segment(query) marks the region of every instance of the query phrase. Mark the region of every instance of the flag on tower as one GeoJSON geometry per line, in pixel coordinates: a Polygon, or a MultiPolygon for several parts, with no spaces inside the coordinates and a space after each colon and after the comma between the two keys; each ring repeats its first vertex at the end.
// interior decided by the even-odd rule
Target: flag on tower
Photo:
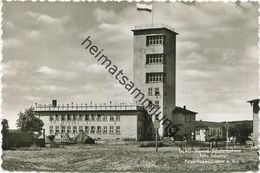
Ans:
{"type": "Polygon", "coordinates": [[[137,3],[137,10],[140,11],[145,11],[152,12],[152,4],[150,5],[137,3]]]}

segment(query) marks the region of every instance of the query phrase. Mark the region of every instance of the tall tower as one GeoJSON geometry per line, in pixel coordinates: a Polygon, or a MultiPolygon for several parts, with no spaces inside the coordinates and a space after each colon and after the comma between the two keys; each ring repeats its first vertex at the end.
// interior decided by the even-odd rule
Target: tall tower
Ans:
{"type": "MultiPolygon", "coordinates": [[[[134,78],[134,82],[135,86],[139,88],[145,95],[156,107],[160,107],[158,114],[160,111],[159,120],[164,116],[173,122],[172,116],[172,112],[175,108],[176,86],[176,35],[179,34],[175,32],[173,28],[164,24],[151,24],[149,25],[145,25],[137,26],[132,30],[134,34],[134,62],[133,66],[134,78]]],[[[162,123],[158,133],[163,136],[164,130],[162,123]]],[[[137,102],[140,98],[134,98],[134,101],[137,102]]]]}

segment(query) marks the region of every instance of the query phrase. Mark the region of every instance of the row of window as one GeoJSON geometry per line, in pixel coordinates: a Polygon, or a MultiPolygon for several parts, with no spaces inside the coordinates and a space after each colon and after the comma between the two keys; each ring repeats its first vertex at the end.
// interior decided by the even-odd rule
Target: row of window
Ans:
{"type": "MultiPolygon", "coordinates": [[[[54,126],[50,126],[50,134],[57,134],[62,133],[60,134],[70,133],[77,134],[79,130],[80,131],[85,131],[85,133],[98,134],[108,134],[108,126],[75,126],[55,126],[55,132],[54,130],[54,126]]],[[[109,126],[109,134],[120,134],[120,126],[109,126]]]]}
{"type": "Polygon", "coordinates": [[[164,45],[165,43],[165,36],[163,35],[155,35],[151,36],[147,36],[146,39],[146,44],[147,46],[152,45],[157,45],[161,44],[164,45]]]}
{"type": "Polygon", "coordinates": [[[98,115],[93,114],[87,115],[89,114],[85,115],[74,115],[76,114],[72,115],[69,114],[65,115],[60,115],[56,114],[58,115],[50,115],[50,121],[61,121],[59,120],[64,121],[84,121],[82,120],[87,121],[108,121],[108,117],[109,119],[109,121],[120,121],[120,116],[118,115],[115,116],[111,115],[107,116],[109,115],[102,115],[101,117],[101,114],[96,114],[98,115]]]}
{"type": "Polygon", "coordinates": [[[189,115],[185,115],[185,122],[190,122],[195,121],[195,116],[189,115]]]}
{"type": "Polygon", "coordinates": [[[148,94],[149,96],[153,96],[153,88],[154,90],[154,95],[156,96],[160,96],[159,88],[158,87],[154,88],[150,87],[148,89],[148,94]]]}
{"type": "Polygon", "coordinates": [[[146,83],[163,82],[164,82],[165,74],[166,73],[159,72],[157,73],[146,73],[146,83]]]}
{"type": "Polygon", "coordinates": [[[146,57],[146,64],[161,64],[165,63],[165,55],[163,54],[147,54],[146,57]]]}

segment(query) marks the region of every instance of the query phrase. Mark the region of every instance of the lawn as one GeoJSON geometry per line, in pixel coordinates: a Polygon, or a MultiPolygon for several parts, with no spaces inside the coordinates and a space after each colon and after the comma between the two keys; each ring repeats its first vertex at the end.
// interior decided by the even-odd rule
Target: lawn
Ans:
{"type": "Polygon", "coordinates": [[[157,153],[154,148],[142,148],[135,146],[124,146],[78,145],[76,146],[66,146],[63,148],[22,149],[10,151],[4,151],[2,156],[3,160],[2,166],[4,170],[15,171],[114,171],[152,171],[156,172],[175,171],[203,171],[207,172],[212,171],[256,171],[258,168],[258,156],[255,150],[246,150],[237,153],[233,152],[226,154],[217,154],[210,156],[210,154],[188,153],[180,153],[178,147],[161,147],[157,153]],[[217,161],[221,160],[221,163],[197,163],[196,160],[198,161],[204,160],[217,161]],[[230,161],[230,163],[222,163],[224,161],[226,162],[230,161]]]}

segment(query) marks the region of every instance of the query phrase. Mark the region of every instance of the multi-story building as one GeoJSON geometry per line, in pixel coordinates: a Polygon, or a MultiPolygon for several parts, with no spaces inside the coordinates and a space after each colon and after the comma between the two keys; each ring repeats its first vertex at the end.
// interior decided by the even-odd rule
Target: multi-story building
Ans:
{"type": "MultiPolygon", "coordinates": [[[[36,105],[35,108],[36,115],[44,122],[45,136],[51,135],[55,135],[57,139],[65,137],[65,134],[68,133],[70,137],[74,137],[82,130],[91,137],[95,139],[130,139],[139,141],[142,140],[149,140],[149,136],[152,134],[148,134],[148,122],[152,123],[148,115],[145,110],[141,107],[133,105],[85,105],[77,106],[69,105],[63,106],[56,105],[55,101],[50,105],[36,105]]],[[[152,133],[151,129],[149,133],[152,133]]]]}
{"type": "MultiPolygon", "coordinates": [[[[162,24],[153,24],[149,25],[136,26],[133,30],[134,35],[134,65],[133,63],[134,81],[135,85],[137,86],[156,107],[160,107],[158,119],[164,116],[169,120],[173,121],[172,111],[174,110],[175,106],[175,101],[176,93],[175,95],[176,79],[176,36],[177,34],[173,28],[169,26],[162,24]]],[[[163,125],[160,126],[163,127],[159,129],[159,134],[163,136],[164,130],[163,125]]],[[[134,102],[139,102],[140,98],[134,98],[134,102]]]]}

